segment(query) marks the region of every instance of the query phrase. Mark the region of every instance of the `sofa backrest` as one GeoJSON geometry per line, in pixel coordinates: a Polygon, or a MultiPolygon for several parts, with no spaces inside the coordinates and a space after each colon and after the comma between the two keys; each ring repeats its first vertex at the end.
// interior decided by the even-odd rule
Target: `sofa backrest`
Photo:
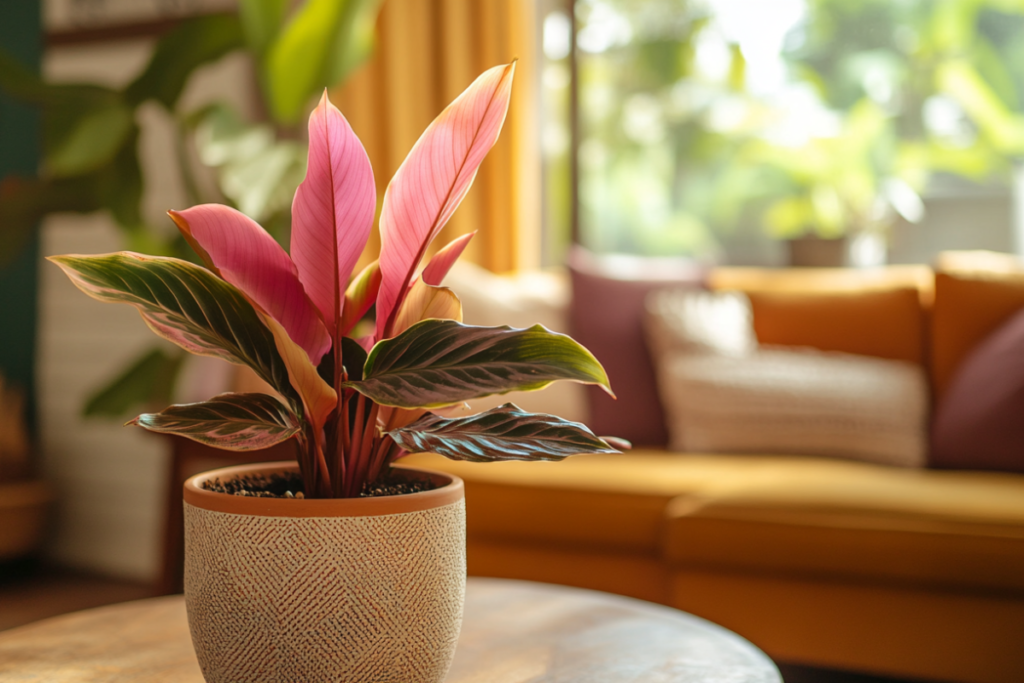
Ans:
{"type": "Polygon", "coordinates": [[[987,252],[946,252],[938,256],[935,280],[935,301],[932,324],[932,379],[937,400],[942,399],[961,364],[975,347],[1024,307],[1024,263],[1012,256],[987,252]]]}
{"type": "Polygon", "coordinates": [[[711,289],[743,291],[750,297],[756,334],[761,344],[810,347],[826,351],[835,351],[911,362],[926,366],[928,362],[928,314],[932,299],[932,272],[926,266],[892,266],[872,269],[771,269],[728,267],[717,268],[708,276],[711,289]]]}

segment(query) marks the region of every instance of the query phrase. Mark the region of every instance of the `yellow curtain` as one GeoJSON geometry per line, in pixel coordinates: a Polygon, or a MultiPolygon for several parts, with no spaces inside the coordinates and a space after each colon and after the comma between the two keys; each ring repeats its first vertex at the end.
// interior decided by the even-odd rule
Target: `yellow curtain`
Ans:
{"type": "MultiPolygon", "coordinates": [[[[536,75],[538,71],[533,0],[385,0],[378,20],[376,48],[373,59],[332,96],[363,142],[374,168],[380,201],[389,180],[424,129],[439,112],[487,68],[518,58],[511,107],[498,143],[485,160],[469,194],[435,243],[435,249],[467,231],[479,230],[463,257],[497,273],[536,267],[540,259],[540,166],[536,108],[536,75]]],[[[375,232],[367,251],[375,255],[380,245],[375,232]]]]}

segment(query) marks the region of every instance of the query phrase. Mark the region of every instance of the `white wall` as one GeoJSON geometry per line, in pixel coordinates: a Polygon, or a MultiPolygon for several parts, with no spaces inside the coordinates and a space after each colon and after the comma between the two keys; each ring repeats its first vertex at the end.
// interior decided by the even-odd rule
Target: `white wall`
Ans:
{"type": "MultiPolygon", "coordinates": [[[[163,440],[138,428],[124,428],[116,421],[80,418],[86,396],[123,369],[129,361],[158,342],[132,307],[98,303],[77,291],[55,265],[45,262],[40,269],[40,320],[37,374],[41,449],[46,473],[59,493],[54,532],[47,547],[49,557],[62,563],[110,575],[144,581],[154,580],[159,573],[168,450],[163,440]]],[[[140,110],[140,147],[146,184],[144,211],[149,222],[166,230],[175,229],[163,213],[170,208],[184,208],[185,201],[174,160],[168,113],[151,103],[140,110]]],[[[142,69],[151,51],[152,41],[142,40],[95,46],[72,46],[49,50],[44,60],[44,74],[51,80],[101,82],[115,87],[124,84],[142,69]]],[[[84,216],[68,214],[49,216],[43,224],[42,255],[110,252],[125,248],[118,229],[105,213],[84,216]]],[[[243,111],[252,100],[250,69],[242,56],[236,54],[198,72],[183,97],[182,107],[185,112],[214,99],[226,99],[243,111]]]]}

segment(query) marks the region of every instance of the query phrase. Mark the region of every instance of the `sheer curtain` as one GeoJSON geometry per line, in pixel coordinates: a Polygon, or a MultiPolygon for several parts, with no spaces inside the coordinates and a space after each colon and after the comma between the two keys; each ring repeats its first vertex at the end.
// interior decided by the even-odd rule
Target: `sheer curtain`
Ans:
{"type": "MultiPolygon", "coordinates": [[[[385,0],[379,17],[376,48],[372,61],[355,73],[345,86],[331,95],[364,143],[374,168],[380,201],[387,183],[423,130],[441,110],[487,68],[518,58],[512,104],[499,142],[482,165],[473,188],[435,244],[435,248],[468,231],[479,230],[463,257],[497,273],[538,266],[540,258],[540,208],[541,176],[537,127],[535,15],[534,0],[385,0]]],[[[376,235],[367,252],[377,254],[376,235]]]]}

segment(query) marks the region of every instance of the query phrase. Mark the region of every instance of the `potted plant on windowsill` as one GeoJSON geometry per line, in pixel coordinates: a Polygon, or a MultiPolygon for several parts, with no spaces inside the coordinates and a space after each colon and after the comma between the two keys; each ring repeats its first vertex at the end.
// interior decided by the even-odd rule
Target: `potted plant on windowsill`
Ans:
{"type": "Polygon", "coordinates": [[[175,406],[136,418],[130,423],[232,450],[264,448],[291,438],[298,440],[298,464],[230,468],[195,477],[186,483],[186,603],[199,662],[208,681],[442,681],[449,665],[460,626],[465,579],[463,483],[454,476],[392,467],[405,453],[432,452],[462,460],[557,460],[576,453],[616,451],[584,426],[547,415],[527,414],[510,404],[468,417],[445,417],[441,413],[476,397],[541,388],[560,378],[609,387],[604,369],[582,345],[538,325],[527,329],[463,326],[459,298],[440,283],[473,234],[457,238],[420,267],[430,244],[469,189],[479,164],[497,139],[508,107],[514,68],[511,64],[486,71],[428,127],[392,180],[382,201],[380,258],[351,278],[372,226],[377,198],[370,165],[360,141],[325,95],[309,118],[309,171],[294,197],[290,256],[256,223],[228,206],[204,205],[169,214],[208,268],[180,260],[129,253],[52,257],[80,289],[98,300],[133,304],[153,331],[189,351],[249,366],[279,394],[222,394],[207,402],[175,406]],[[373,332],[356,340],[348,336],[372,305],[377,306],[373,332]],[[417,491],[400,495],[366,495],[391,486],[417,491]],[[283,498],[255,489],[270,479],[283,498]],[[221,492],[254,485],[248,496],[221,492]]]}

